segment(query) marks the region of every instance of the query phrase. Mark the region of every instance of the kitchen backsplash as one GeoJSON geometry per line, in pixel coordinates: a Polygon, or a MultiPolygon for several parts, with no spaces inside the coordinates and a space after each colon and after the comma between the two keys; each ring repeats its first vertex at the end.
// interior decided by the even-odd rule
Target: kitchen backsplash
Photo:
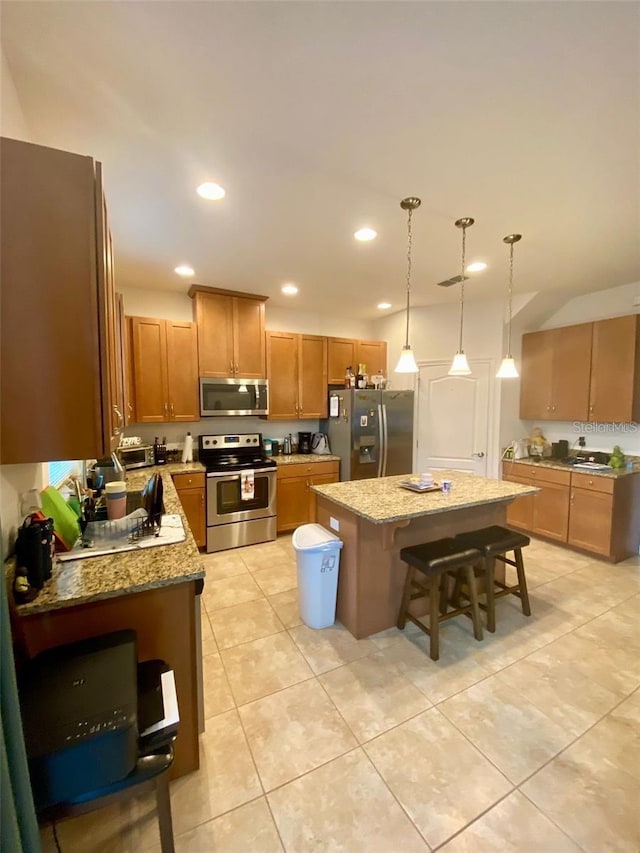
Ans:
{"type": "Polygon", "coordinates": [[[541,428],[546,439],[550,442],[556,442],[561,439],[569,441],[569,448],[578,447],[578,436],[585,436],[585,449],[608,452],[612,450],[615,445],[619,445],[624,453],[628,455],[640,455],[640,424],[601,424],[581,422],[523,422],[530,435],[532,429],[537,426],[541,428]]]}
{"type": "Polygon", "coordinates": [[[145,443],[152,444],[156,435],[161,439],[165,436],[169,447],[182,446],[187,432],[191,432],[194,439],[194,448],[197,448],[197,436],[204,434],[227,434],[260,432],[264,438],[281,439],[290,433],[295,434],[299,431],[319,432],[319,424],[318,420],[269,421],[254,417],[209,418],[191,423],[134,424],[127,427],[125,432],[126,436],[140,436],[145,443]]]}

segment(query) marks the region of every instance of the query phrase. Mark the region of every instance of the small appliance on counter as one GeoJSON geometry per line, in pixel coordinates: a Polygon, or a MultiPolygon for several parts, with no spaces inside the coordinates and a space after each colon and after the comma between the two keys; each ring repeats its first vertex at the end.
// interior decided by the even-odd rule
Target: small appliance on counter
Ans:
{"type": "Polygon", "coordinates": [[[312,432],[298,432],[298,454],[311,454],[312,450],[312,432]]]}
{"type": "Polygon", "coordinates": [[[111,482],[125,480],[125,470],[119,459],[115,452],[109,456],[96,461],[94,465],[87,470],[88,482],[89,487],[95,490],[101,489],[106,483],[111,482]]]}
{"type": "Polygon", "coordinates": [[[141,437],[123,437],[121,443],[116,452],[124,470],[129,470],[153,466],[154,460],[153,449],[151,445],[143,445],[141,437]]]}

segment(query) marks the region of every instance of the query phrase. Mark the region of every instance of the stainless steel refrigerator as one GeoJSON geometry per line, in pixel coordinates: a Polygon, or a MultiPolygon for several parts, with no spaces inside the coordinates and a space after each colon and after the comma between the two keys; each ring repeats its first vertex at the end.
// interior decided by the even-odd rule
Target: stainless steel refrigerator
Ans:
{"type": "Polygon", "coordinates": [[[341,481],[356,480],[412,473],[413,445],[414,391],[402,390],[367,390],[342,389],[329,392],[329,418],[321,422],[321,429],[328,434],[332,453],[341,457],[341,481]]]}

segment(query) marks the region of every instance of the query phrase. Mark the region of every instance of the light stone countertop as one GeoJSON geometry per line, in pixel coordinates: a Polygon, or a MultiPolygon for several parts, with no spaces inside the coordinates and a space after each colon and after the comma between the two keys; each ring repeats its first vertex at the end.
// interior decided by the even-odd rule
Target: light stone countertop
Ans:
{"type": "Polygon", "coordinates": [[[633,461],[633,469],[613,469],[609,471],[604,471],[592,470],[581,468],[549,458],[540,460],[533,457],[526,457],[526,458],[514,460],[505,458],[502,462],[502,469],[504,473],[508,473],[512,465],[526,465],[544,468],[548,468],[570,472],[574,471],[578,474],[586,474],[590,476],[606,477],[616,479],[633,474],[640,473],[640,463],[636,457],[627,457],[633,461]]]}
{"type": "Polygon", "coordinates": [[[49,611],[203,578],[205,574],[202,557],[196,545],[170,475],[178,473],[203,472],[204,468],[200,463],[174,464],[127,471],[126,483],[128,492],[141,491],[153,472],[163,473],[164,501],[166,513],[181,515],[187,539],[180,543],[64,562],[54,562],[52,575],[33,602],[17,605],[17,613],[22,616],[49,611]]]}
{"type": "Polygon", "coordinates": [[[436,479],[440,483],[444,478],[452,481],[451,489],[448,494],[441,491],[415,493],[398,485],[410,475],[369,479],[315,486],[311,487],[317,494],[376,524],[381,524],[425,516],[430,514],[441,513],[477,505],[506,501],[519,496],[537,493],[540,489],[506,481],[486,478],[453,470],[442,470],[437,472],[436,479]]]}
{"type": "Polygon", "coordinates": [[[279,454],[272,457],[273,460],[278,466],[283,465],[305,463],[316,463],[332,461],[340,462],[340,457],[330,454],[326,455],[312,454],[295,454],[285,455],[279,454]]]}

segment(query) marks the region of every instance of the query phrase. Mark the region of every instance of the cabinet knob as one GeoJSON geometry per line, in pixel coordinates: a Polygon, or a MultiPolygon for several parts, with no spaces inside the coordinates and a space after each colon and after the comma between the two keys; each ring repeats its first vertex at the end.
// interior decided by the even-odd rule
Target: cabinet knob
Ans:
{"type": "Polygon", "coordinates": [[[164,414],[166,419],[168,419],[168,406],[166,402],[165,402],[163,407],[164,409],[164,414]]]}
{"type": "Polygon", "coordinates": [[[593,480],[590,479],[589,481],[589,485],[593,485],[593,480]]]}
{"type": "Polygon", "coordinates": [[[233,361],[230,361],[229,364],[229,373],[233,375],[234,373],[234,366],[233,361]]]}
{"type": "Polygon", "coordinates": [[[171,416],[173,419],[174,415],[174,406],[172,402],[170,405],[170,410],[171,416]]]}

